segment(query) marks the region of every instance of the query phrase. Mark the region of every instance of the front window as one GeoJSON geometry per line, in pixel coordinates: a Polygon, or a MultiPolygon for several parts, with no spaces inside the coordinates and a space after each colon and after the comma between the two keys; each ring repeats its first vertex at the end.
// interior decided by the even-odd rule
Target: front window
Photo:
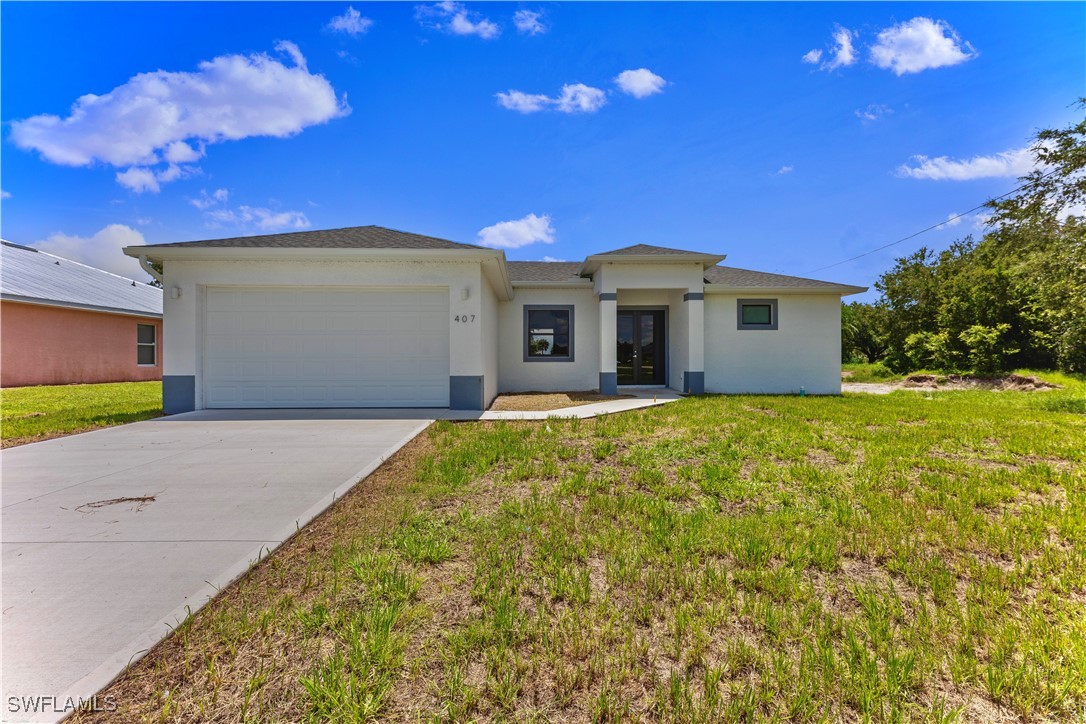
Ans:
{"type": "Polygon", "coordinates": [[[155,325],[137,324],[137,359],[138,365],[145,366],[154,366],[156,363],[156,329],[155,325]]]}
{"type": "Polygon", "coordinates": [[[742,330],[774,330],[778,329],[777,311],[778,307],[776,299],[739,299],[738,303],[737,316],[737,329],[742,330]]]}
{"type": "Polygon", "coordinates": [[[573,306],[525,306],[525,348],[524,357],[526,361],[573,361],[573,306]]]}

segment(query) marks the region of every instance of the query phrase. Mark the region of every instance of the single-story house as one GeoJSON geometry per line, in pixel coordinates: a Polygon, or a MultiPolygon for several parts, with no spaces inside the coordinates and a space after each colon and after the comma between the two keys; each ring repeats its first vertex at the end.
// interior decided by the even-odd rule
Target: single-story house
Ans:
{"type": "Polygon", "coordinates": [[[0,247],[0,387],[161,380],[162,289],[25,246],[3,241],[0,247]]]}
{"type": "Polygon", "coordinates": [[[581,262],[509,262],[502,251],[373,226],[340,229],[131,247],[124,249],[151,271],[150,262],[162,263],[165,292],[164,409],[168,414],[203,408],[374,407],[442,407],[482,410],[501,392],[589,390],[612,394],[626,386],[662,386],[684,392],[836,394],[840,392],[840,298],[865,288],[720,266],[723,255],[639,245],[593,254],[581,262]]]}

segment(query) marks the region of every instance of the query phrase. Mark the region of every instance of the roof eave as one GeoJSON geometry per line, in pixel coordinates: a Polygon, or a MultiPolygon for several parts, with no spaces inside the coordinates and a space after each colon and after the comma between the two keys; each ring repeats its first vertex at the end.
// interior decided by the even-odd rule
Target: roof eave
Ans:
{"type": "Polygon", "coordinates": [[[603,254],[591,255],[585,258],[580,270],[580,275],[593,274],[603,263],[701,263],[705,269],[719,264],[726,259],[726,255],[720,255],[696,253],[686,254],[633,254],[625,255],[603,254]]]}
{"type": "Polygon", "coordinates": [[[800,286],[758,287],[741,287],[718,283],[714,284],[707,283],[703,286],[705,293],[722,294],[740,294],[749,295],[770,294],[783,295],[830,294],[841,296],[846,296],[866,292],[869,288],[849,285],[813,286],[804,287],[800,286]]]}
{"type": "Polygon", "coordinates": [[[126,308],[102,306],[61,300],[56,300],[34,297],[29,297],[4,293],[0,295],[0,300],[9,302],[96,312],[139,317],[162,319],[162,313],[126,308]]]}
{"type": "Polygon", "coordinates": [[[577,279],[575,280],[564,280],[560,281],[542,280],[516,280],[512,282],[513,287],[518,288],[530,287],[551,288],[593,288],[594,285],[591,279],[577,279]]]}
{"type": "Polygon", "coordinates": [[[393,260],[405,260],[422,258],[446,261],[471,261],[504,260],[504,253],[498,250],[480,249],[341,248],[273,247],[245,247],[161,246],[125,246],[122,252],[131,257],[137,258],[144,256],[153,261],[176,260],[249,260],[256,259],[281,260],[292,260],[318,257],[324,259],[350,259],[355,258],[393,260]]]}

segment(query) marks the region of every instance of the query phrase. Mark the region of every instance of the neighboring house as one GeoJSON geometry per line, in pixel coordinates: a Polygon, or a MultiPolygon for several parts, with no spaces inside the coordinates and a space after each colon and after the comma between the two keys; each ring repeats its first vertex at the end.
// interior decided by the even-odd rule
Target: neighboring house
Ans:
{"type": "Polygon", "coordinates": [[[718,266],[724,256],[642,245],[591,255],[582,262],[509,262],[502,251],[370,226],[125,248],[127,255],[162,264],[165,290],[164,407],[167,413],[206,408],[373,407],[445,407],[483,410],[499,392],[597,389],[610,395],[625,386],[665,386],[685,392],[838,394],[840,390],[840,298],[865,288],[718,266]]]}
{"type": "Polygon", "coordinates": [[[0,387],[157,380],[162,376],[160,348],[162,339],[162,289],[41,251],[4,241],[0,247],[0,387]]]}

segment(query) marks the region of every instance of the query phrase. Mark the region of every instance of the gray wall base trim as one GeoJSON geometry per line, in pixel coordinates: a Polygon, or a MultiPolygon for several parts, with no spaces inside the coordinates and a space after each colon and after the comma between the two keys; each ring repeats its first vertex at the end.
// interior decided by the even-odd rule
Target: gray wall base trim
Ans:
{"type": "Polygon", "coordinates": [[[163,410],[164,414],[170,415],[188,412],[195,410],[195,375],[164,375],[162,379],[162,388],[163,410]]]}
{"type": "Polygon", "coordinates": [[[685,293],[683,296],[683,302],[692,301],[699,301],[704,300],[704,293],[685,293]]]}
{"type": "Polygon", "coordinates": [[[691,394],[703,394],[705,390],[704,381],[704,371],[685,371],[683,376],[684,382],[684,392],[691,394]]]}
{"type": "Polygon", "coordinates": [[[617,301],[617,293],[599,293],[599,301],[617,301]]]}
{"type": "Polygon", "coordinates": [[[484,376],[450,376],[450,409],[467,410],[484,410],[484,376]]]}
{"type": "Polygon", "coordinates": [[[599,375],[599,392],[603,395],[617,395],[617,372],[601,372],[599,375]]]}

